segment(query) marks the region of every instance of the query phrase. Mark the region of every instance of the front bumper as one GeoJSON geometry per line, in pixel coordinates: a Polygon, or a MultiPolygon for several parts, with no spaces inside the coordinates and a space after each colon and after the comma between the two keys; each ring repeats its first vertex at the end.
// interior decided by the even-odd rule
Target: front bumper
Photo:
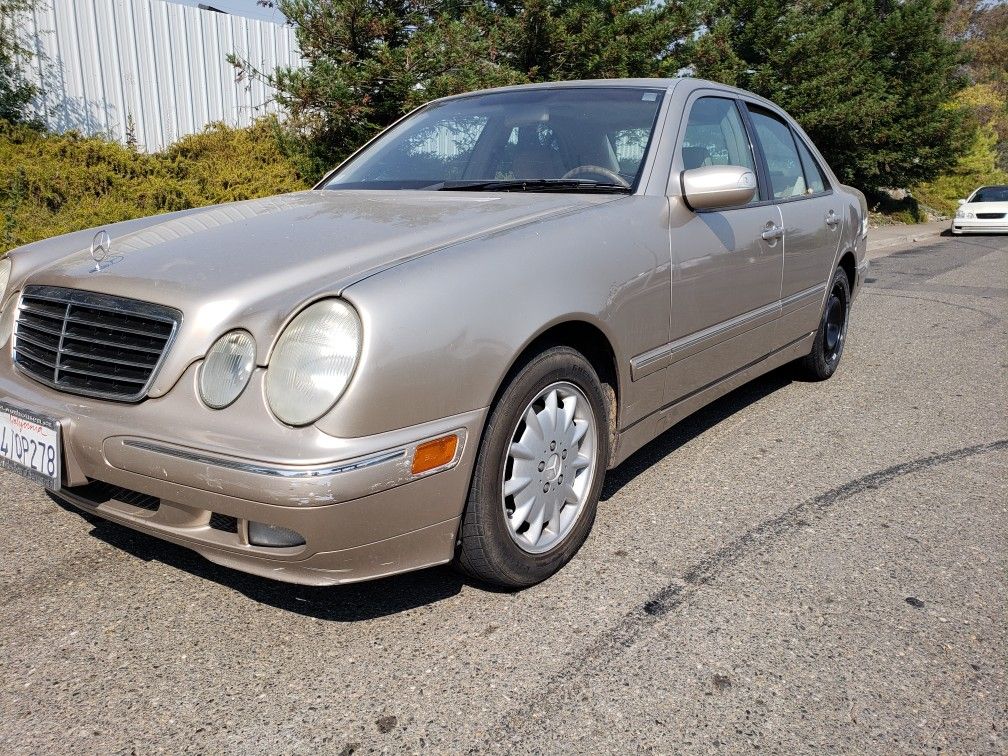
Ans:
{"type": "Polygon", "coordinates": [[[954,218],[951,223],[950,229],[953,234],[972,233],[1008,233],[1008,218],[995,219],[961,218],[954,218]]]}
{"type": "Polygon", "coordinates": [[[213,562],[274,579],[304,584],[325,585],[364,580],[447,562],[451,559],[486,409],[473,410],[420,425],[362,438],[334,439],[313,427],[293,429],[270,418],[262,396],[264,371],[258,370],[241,398],[229,408],[215,412],[204,407],[197,397],[195,364],[189,368],[168,395],[131,405],[79,397],[52,390],[19,373],[12,365],[8,341],[0,367],[0,397],[13,404],[60,420],[64,461],[63,488],[55,496],[80,509],[196,551],[213,562]],[[412,451],[418,443],[452,433],[459,435],[458,449],[452,462],[419,477],[411,475],[412,451]],[[248,541],[249,521],[295,530],[305,543],[288,547],[255,546],[248,541]],[[127,491],[101,502],[83,494],[95,480],[127,491]],[[233,527],[220,528],[221,514],[233,527]]]}

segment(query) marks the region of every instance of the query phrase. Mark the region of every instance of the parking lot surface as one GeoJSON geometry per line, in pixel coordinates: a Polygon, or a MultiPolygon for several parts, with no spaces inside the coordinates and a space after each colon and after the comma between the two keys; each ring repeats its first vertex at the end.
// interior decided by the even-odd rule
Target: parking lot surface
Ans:
{"type": "Polygon", "coordinates": [[[942,751],[1005,753],[1008,716],[1008,237],[942,238],[884,251],[854,306],[846,351],[838,373],[826,383],[804,383],[781,369],[722,399],[652,443],[608,476],[593,535],[572,563],[553,579],[518,594],[490,592],[443,568],[351,587],[313,589],[274,583],[217,567],[182,549],[60,508],[34,486],[0,471],[0,753],[82,753],[655,752],[917,753],[942,751]]]}

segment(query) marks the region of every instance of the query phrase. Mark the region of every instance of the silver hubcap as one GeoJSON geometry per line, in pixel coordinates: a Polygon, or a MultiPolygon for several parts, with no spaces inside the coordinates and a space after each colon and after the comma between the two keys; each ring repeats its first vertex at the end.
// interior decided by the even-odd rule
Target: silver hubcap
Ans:
{"type": "Polygon", "coordinates": [[[543,553],[555,547],[569,534],[583,509],[595,475],[597,438],[595,418],[591,406],[581,390],[566,381],[546,386],[526,408],[512,435],[510,445],[506,453],[502,486],[502,505],[510,535],[518,546],[528,553],[543,553]]]}

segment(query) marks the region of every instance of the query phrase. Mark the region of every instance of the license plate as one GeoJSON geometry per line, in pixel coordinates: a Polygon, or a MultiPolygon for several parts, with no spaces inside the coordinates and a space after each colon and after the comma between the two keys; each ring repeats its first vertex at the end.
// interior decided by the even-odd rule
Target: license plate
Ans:
{"type": "Polygon", "coordinates": [[[11,470],[53,491],[59,490],[61,478],[61,452],[60,425],[56,420],[0,401],[0,468],[11,470]]]}

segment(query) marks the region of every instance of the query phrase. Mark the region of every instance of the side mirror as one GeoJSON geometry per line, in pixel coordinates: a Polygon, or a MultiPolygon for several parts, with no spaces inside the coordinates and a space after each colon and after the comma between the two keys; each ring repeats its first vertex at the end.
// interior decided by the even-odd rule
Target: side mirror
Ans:
{"type": "Polygon", "coordinates": [[[967,203],[967,200],[965,199],[959,199],[957,204],[961,206],[967,203]]]}
{"type": "Polygon", "coordinates": [[[680,174],[684,200],[693,211],[716,209],[744,205],[751,201],[757,190],[757,178],[751,169],[738,166],[706,166],[698,168],[685,170],[680,174]]]}

